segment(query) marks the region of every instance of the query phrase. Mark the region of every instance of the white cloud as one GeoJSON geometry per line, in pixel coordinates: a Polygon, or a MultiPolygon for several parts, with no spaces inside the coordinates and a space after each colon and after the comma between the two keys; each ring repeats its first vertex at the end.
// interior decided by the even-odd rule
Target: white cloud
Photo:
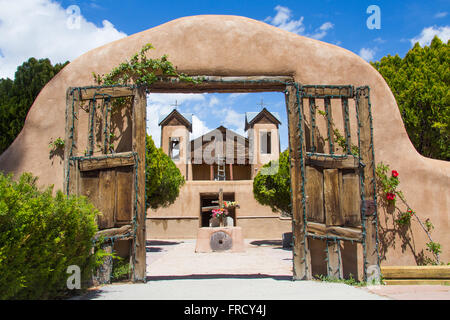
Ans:
{"type": "Polygon", "coordinates": [[[317,29],[315,34],[309,35],[311,38],[318,39],[318,40],[321,39],[326,36],[328,30],[333,28],[334,25],[333,24],[329,22],[326,22],[320,26],[318,30],[317,29]]]}
{"type": "Polygon", "coordinates": [[[431,27],[424,28],[421,33],[421,34],[410,40],[412,47],[415,43],[419,42],[419,43],[422,47],[425,46],[430,45],[431,42],[434,37],[434,36],[438,36],[443,42],[447,42],[449,40],[450,36],[450,26],[446,26],[440,27],[431,26],[431,27]]]}
{"type": "Polygon", "coordinates": [[[386,42],[387,41],[381,38],[382,37],[378,37],[373,40],[373,41],[377,43],[382,44],[386,42]]]}
{"type": "Polygon", "coordinates": [[[98,27],[93,23],[86,20],[81,14],[78,19],[73,18],[74,12],[67,11],[57,2],[50,0],[24,0],[18,1],[0,0],[0,49],[2,53],[0,57],[0,77],[13,77],[18,65],[32,57],[39,58],[49,58],[54,63],[72,60],[90,50],[110,42],[128,36],[124,33],[119,31],[107,20],[102,20],[102,26],[98,27]]]}
{"type": "MultiPolygon", "coordinates": [[[[161,132],[161,128],[158,124],[161,116],[166,115],[172,111],[175,107],[175,102],[177,103],[178,107],[182,113],[187,112],[189,114],[190,104],[195,103],[200,103],[200,105],[208,105],[209,103],[205,97],[206,94],[160,94],[154,93],[147,96],[147,133],[152,136],[156,146],[160,148],[161,132]]],[[[207,127],[204,122],[200,120],[197,116],[193,115],[192,122],[192,128],[191,139],[200,136],[207,132],[212,130],[207,127]]]]}
{"type": "Polygon", "coordinates": [[[232,130],[242,134],[244,132],[245,120],[245,113],[239,113],[230,107],[224,107],[220,109],[216,109],[212,110],[213,115],[220,119],[220,123],[224,126],[232,130]]]}
{"type": "Polygon", "coordinates": [[[200,120],[197,116],[193,115],[192,122],[192,129],[191,140],[199,137],[213,130],[206,125],[204,121],[200,120]]]}
{"type": "Polygon", "coordinates": [[[359,52],[359,54],[364,60],[369,61],[373,59],[375,54],[375,50],[374,49],[366,48],[362,48],[359,52]]]}
{"type": "Polygon", "coordinates": [[[284,30],[292,32],[300,35],[304,35],[316,39],[320,39],[324,38],[327,34],[328,30],[332,29],[334,25],[330,22],[325,22],[311,34],[305,33],[305,27],[303,23],[304,18],[303,16],[296,20],[293,19],[293,15],[291,9],[279,5],[275,7],[276,14],[275,17],[266,17],[265,21],[275,26],[284,30]]]}
{"type": "Polygon", "coordinates": [[[443,18],[447,16],[448,14],[448,12],[439,12],[435,14],[434,17],[437,18],[443,18]]]}
{"type": "Polygon", "coordinates": [[[284,30],[299,34],[303,33],[305,29],[303,22],[304,17],[300,17],[300,19],[296,20],[292,20],[292,11],[288,8],[279,5],[275,7],[276,14],[275,17],[268,17],[264,20],[275,26],[284,30]]]}

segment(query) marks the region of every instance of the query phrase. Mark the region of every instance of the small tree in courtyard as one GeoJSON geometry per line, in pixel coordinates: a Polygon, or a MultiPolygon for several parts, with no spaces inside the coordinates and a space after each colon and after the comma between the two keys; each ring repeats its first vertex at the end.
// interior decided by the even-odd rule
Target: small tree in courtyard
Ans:
{"type": "Polygon", "coordinates": [[[166,207],[174,202],[178,196],[180,187],[184,184],[185,181],[183,176],[169,156],[165,154],[161,148],[156,148],[151,136],[147,135],[146,142],[146,206],[155,209],[162,207],[166,207]]]}
{"type": "Polygon", "coordinates": [[[281,213],[283,215],[291,215],[291,205],[290,182],[289,159],[289,151],[285,150],[280,156],[278,160],[274,162],[272,161],[262,167],[256,176],[253,182],[253,192],[255,198],[260,204],[270,206],[272,211],[281,213]],[[270,172],[272,167],[277,167],[278,164],[278,172],[270,172]],[[275,174],[265,174],[267,173],[273,173],[275,174]]]}

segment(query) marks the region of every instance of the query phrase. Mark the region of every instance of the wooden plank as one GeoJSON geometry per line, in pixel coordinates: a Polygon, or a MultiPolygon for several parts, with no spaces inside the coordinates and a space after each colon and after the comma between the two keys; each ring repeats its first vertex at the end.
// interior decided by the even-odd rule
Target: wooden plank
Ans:
{"type": "Polygon", "coordinates": [[[208,76],[198,76],[193,79],[202,79],[203,81],[196,84],[188,82],[183,82],[174,77],[161,77],[149,87],[151,92],[160,93],[172,92],[175,90],[180,93],[191,93],[214,92],[252,92],[275,91],[281,92],[285,90],[287,83],[291,83],[295,80],[290,76],[254,76],[232,77],[208,76]]]}
{"type": "Polygon", "coordinates": [[[356,241],[360,241],[362,238],[362,228],[335,227],[337,226],[326,226],[325,224],[312,222],[307,222],[307,229],[308,233],[313,233],[318,235],[327,236],[337,236],[355,240],[356,241]]]}
{"type": "Polygon", "coordinates": [[[343,266],[341,254],[340,241],[327,241],[327,248],[328,252],[327,257],[328,257],[327,266],[327,274],[329,278],[336,279],[342,279],[343,277],[343,266]]]}
{"type": "Polygon", "coordinates": [[[450,285],[450,280],[446,279],[383,279],[383,282],[387,285],[450,285]]]}
{"type": "Polygon", "coordinates": [[[129,166],[135,164],[135,160],[132,152],[124,152],[122,153],[118,153],[106,156],[92,157],[83,157],[79,159],[79,163],[80,171],[86,171],[103,169],[114,168],[124,166],[129,166]]]}
{"type": "MultiPolygon", "coordinates": [[[[99,171],[92,171],[88,172],[80,172],[80,194],[87,197],[98,210],[101,210],[101,203],[99,200],[99,171]]],[[[98,222],[98,216],[97,218],[97,224],[98,222]]]]}
{"type": "Polygon", "coordinates": [[[339,191],[340,186],[339,181],[339,175],[337,169],[323,169],[324,179],[324,198],[325,218],[325,222],[327,226],[341,226],[344,222],[341,216],[340,202],[339,191]]]}
{"type": "Polygon", "coordinates": [[[96,109],[97,107],[97,102],[95,101],[90,101],[89,106],[88,126],[87,145],[87,153],[88,155],[92,155],[94,151],[95,138],[96,130],[95,131],[97,115],[96,109]]]}
{"type": "Polygon", "coordinates": [[[316,124],[316,110],[317,108],[316,103],[314,98],[309,98],[310,116],[310,120],[311,128],[310,132],[311,138],[310,136],[311,144],[311,152],[317,152],[318,148],[319,136],[319,131],[316,124]]]}
{"type": "Polygon", "coordinates": [[[361,240],[362,238],[362,232],[361,228],[338,227],[336,226],[328,226],[326,230],[328,235],[334,236],[334,235],[342,237],[349,238],[357,240],[361,240]]]}
{"type": "Polygon", "coordinates": [[[144,87],[135,90],[133,105],[132,128],[132,150],[137,152],[138,160],[135,177],[137,186],[137,193],[133,192],[133,193],[136,198],[133,197],[132,201],[137,203],[136,221],[136,233],[134,245],[136,249],[134,252],[134,262],[135,260],[134,271],[132,277],[133,282],[146,282],[146,240],[145,223],[146,219],[145,202],[145,149],[146,127],[146,95],[144,87]]]}
{"type": "Polygon", "coordinates": [[[123,236],[129,234],[131,234],[133,230],[131,225],[125,225],[119,228],[112,228],[99,231],[95,234],[94,239],[97,239],[102,236],[105,237],[123,236]]]}
{"type": "Polygon", "coordinates": [[[132,167],[122,168],[116,168],[116,200],[115,221],[118,223],[126,222],[131,223],[132,219],[133,206],[132,199],[132,195],[134,188],[133,184],[134,180],[134,171],[132,167]]]}
{"type": "Polygon", "coordinates": [[[115,221],[114,222],[115,201],[116,185],[115,180],[116,176],[115,174],[115,170],[103,170],[99,172],[98,199],[99,210],[103,213],[98,217],[98,221],[99,229],[106,229],[114,227],[115,221]]]}
{"type": "Polygon", "coordinates": [[[211,206],[203,207],[201,208],[201,212],[208,212],[214,209],[219,209],[219,208],[218,204],[217,206],[211,206]]]}
{"type": "Polygon", "coordinates": [[[353,86],[343,86],[339,87],[333,86],[323,86],[307,85],[303,85],[302,89],[304,97],[323,98],[332,96],[333,97],[346,97],[351,98],[353,95],[353,86]]]}
{"type": "Polygon", "coordinates": [[[302,183],[302,169],[300,159],[306,155],[305,141],[301,139],[299,128],[304,132],[304,123],[299,118],[300,114],[298,109],[302,107],[302,99],[297,99],[297,89],[294,85],[286,86],[286,103],[288,119],[289,144],[290,156],[290,165],[292,204],[293,240],[293,280],[304,280],[312,278],[311,273],[312,273],[310,253],[308,247],[308,242],[305,233],[305,226],[306,222],[303,217],[303,196],[301,187],[302,183]]]}
{"type": "Polygon", "coordinates": [[[318,155],[308,155],[306,158],[306,164],[312,166],[331,169],[355,169],[359,167],[359,163],[358,159],[352,156],[345,158],[334,158],[318,155]]]}
{"type": "Polygon", "coordinates": [[[348,97],[347,99],[346,97],[341,99],[342,110],[342,114],[344,122],[344,132],[346,141],[347,149],[347,154],[351,154],[351,140],[350,125],[349,114],[348,101],[348,97]]]}
{"type": "Polygon", "coordinates": [[[450,280],[450,266],[445,265],[443,266],[382,266],[381,271],[384,279],[446,279],[450,280]]]}
{"type": "Polygon", "coordinates": [[[306,166],[306,193],[307,201],[306,199],[307,207],[307,220],[319,223],[324,223],[325,219],[323,205],[323,173],[315,168],[310,166],[306,166]]]}
{"type": "MultiPolygon", "coordinates": [[[[360,154],[361,160],[365,165],[364,170],[364,194],[365,200],[373,201],[375,196],[374,156],[373,143],[371,133],[371,126],[369,104],[369,88],[367,87],[357,88],[356,98],[356,102],[359,121],[360,133],[360,154]]],[[[374,215],[366,216],[365,226],[366,230],[365,246],[366,248],[366,258],[364,262],[366,281],[379,283],[380,279],[379,273],[379,266],[377,246],[377,232],[375,223],[377,218],[376,211],[374,215]],[[377,270],[378,274],[368,274],[368,270],[377,270]]]]}
{"type": "Polygon", "coordinates": [[[77,180],[78,182],[78,165],[77,161],[71,160],[70,156],[76,156],[78,152],[78,117],[80,106],[80,101],[79,90],[72,91],[73,88],[69,87],[66,92],[66,103],[65,126],[65,135],[64,158],[64,191],[68,194],[78,194],[79,190],[77,180]]]}
{"type": "Polygon", "coordinates": [[[131,96],[134,94],[133,89],[129,87],[115,86],[117,87],[96,87],[92,88],[88,87],[82,87],[81,92],[82,100],[89,100],[94,98],[94,95],[97,100],[104,98],[102,97],[108,96],[112,98],[131,96]]]}
{"type": "Polygon", "coordinates": [[[332,114],[331,101],[329,97],[325,97],[324,100],[325,111],[327,116],[326,120],[327,124],[327,136],[329,148],[329,152],[330,154],[334,154],[335,150],[335,145],[334,138],[332,114]]]}
{"type": "Polygon", "coordinates": [[[359,176],[356,172],[350,173],[346,173],[340,172],[340,176],[341,186],[340,193],[341,215],[344,221],[343,222],[344,226],[356,227],[361,225],[360,198],[360,181],[359,176]]]}

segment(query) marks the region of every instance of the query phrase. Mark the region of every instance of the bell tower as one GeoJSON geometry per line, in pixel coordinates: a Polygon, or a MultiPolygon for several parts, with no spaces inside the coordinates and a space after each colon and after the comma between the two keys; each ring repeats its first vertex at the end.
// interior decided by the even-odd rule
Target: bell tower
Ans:
{"type": "Polygon", "coordinates": [[[165,153],[171,158],[186,180],[190,179],[189,174],[188,148],[190,139],[190,134],[192,131],[192,114],[180,113],[177,109],[173,109],[169,114],[161,117],[159,123],[161,127],[161,147],[164,153],[165,153]]]}
{"type": "Polygon", "coordinates": [[[264,108],[259,112],[247,112],[245,115],[245,130],[250,132],[248,133],[249,139],[252,139],[251,150],[253,156],[251,178],[253,179],[262,166],[272,160],[278,160],[280,152],[280,148],[279,125],[281,125],[280,116],[275,112],[271,112],[264,108]]]}

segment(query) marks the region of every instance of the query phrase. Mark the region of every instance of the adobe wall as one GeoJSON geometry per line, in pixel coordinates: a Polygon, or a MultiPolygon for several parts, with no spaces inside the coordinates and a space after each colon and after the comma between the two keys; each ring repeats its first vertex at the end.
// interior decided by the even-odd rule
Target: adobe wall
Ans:
{"type": "Polygon", "coordinates": [[[291,220],[280,218],[278,213],[273,213],[269,207],[260,205],[253,197],[253,180],[242,180],[240,181],[186,181],[185,185],[181,188],[179,196],[174,203],[170,207],[154,210],[148,209],[147,214],[147,237],[152,239],[163,238],[170,238],[174,239],[187,238],[196,238],[198,228],[200,225],[200,208],[201,204],[200,195],[207,193],[218,193],[221,187],[224,193],[234,193],[234,200],[238,202],[241,208],[235,208],[236,218],[236,226],[242,227],[243,234],[244,238],[251,239],[281,239],[283,233],[292,231],[292,227],[291,220]]]}
{"type": "MultiPolygon", "coordinates": [[[[326,43],[297,35],[254,20],[242,17],[205,15],[181,18],[108,44],[90,51],[74,60],[49,82],[40,93],[27,116],[24,128],[11,146],[0,157],[0,170],[18,174],[28,170],[39,177],[42,185],[54,184],[57,189],[63,186],[63,162],[58,158],[49,158],[49,140],[65,136],[65,95],[67,87],[93,85],[92,72],[106,73],[150,42],[157,48],[150,53],[155,58],[167,53],[179,71],[194,75],[218,75],[229,76],[252,75],[293,75],[296,81],[305,84],[350,84],[355,86],[370,85],[374,119],[375,159],[377,163],[381,161],[390,165],[400,173],[401,188],[410,204],[422,219],[430,218],[434,225],[433,239],[443,245],[442,261],[450,261],[449,215],[448,210],[449,199],[450,163],[426,158],[418,154],[409,140],[393,95],[381,75],[359,56],[345,49],[326,43]]],[[[428,240],[416,222],[412,223],[413,237],[408,241],[402,240],[392,223],[392,217],[380,211],[382,247],[387,248],[383,265],[413,265],[428,240]]]]}

